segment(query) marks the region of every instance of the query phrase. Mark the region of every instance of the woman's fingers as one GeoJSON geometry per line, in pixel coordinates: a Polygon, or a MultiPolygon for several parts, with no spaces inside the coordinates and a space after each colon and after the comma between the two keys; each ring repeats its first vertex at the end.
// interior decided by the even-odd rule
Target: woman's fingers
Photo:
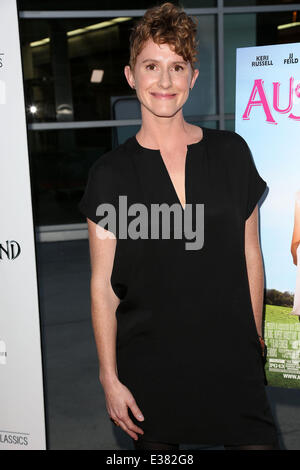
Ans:
{"type": "Polygon", "coordinates": [[[127,415],[122,421],[129,432],[134,434],[135,437],[138,437],[135,433],[143,435],[144,433],[144,431],[133,423],[129,416],[127,415]]]}
{"type": "Polygon", "coordinates": [[[144,433],[143,429],[136,425],[134,423],[128,415],[128,413],[124,421],[127,427],[133,431],[137,432],[138,433],[143,435],[144,433]]]}
{"type": "Polygon", "coordinates": [[[139,411],[139,415],[142,415],[140,410],[139,410],[133,397],[132,395],[129,401],[127,401],[126,406],[125,414],[123,417],[123,421],[127,427],[128,428],[131,430],[141,434],[145,434],[144,433],[143,429],[136,425],[135,424],[131,419],[128,413],[128,409],[127,406],[129,407],[131,411],[138,409],[139,411]]]}
{"type": "Polygon", "coordinates": [[[137,420],[142,421],[144,420],[144,417],[135,400],[133,398],[128,404],[130,409],[137,420]]]}
{"type": "Polygon", "coordinates": [[[138,438],[137,434],[144,434],[144,431],[132,421],[128,413],[128,408],[132,411],[133,415],[139,420],[143,420],[144,418],[131,392],[125,385],[118,381],[113,384],[103,382],[104,389],[106,397],[106,404],[107,410],[111,418],[119,424],[121,428],[133,438],[136,439],[138,438]]]}
{"type": "Polygon", "coordinates": [[[132,438],[136,439],[138,438],[137,434],[144,434],[144,431],[133,423],[128,414],[127,407],[126,408],[122,414],[116,415],[116,420],[125,432],[126,431],[132,438]]]}
{"type": "Polygon", "coordinates": [[[127,434],[133,438],[133,439],[138,440],[138,438],[137,434],[130,430],[122,420],[123,419],[117,418],[117,421],[119,425],[127,434]]]}

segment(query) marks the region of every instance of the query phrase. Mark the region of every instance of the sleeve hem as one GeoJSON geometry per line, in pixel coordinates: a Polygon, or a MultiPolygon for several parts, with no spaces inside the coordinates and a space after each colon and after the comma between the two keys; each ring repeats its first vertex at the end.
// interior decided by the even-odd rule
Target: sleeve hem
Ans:
{"type": "MultiPolygon", "coordinates": [[[[82,201],[78,204],[78,208],[81,213],[87,218],[94,222],[95,224],[99,224],[101,227],[102,225],[98,223],[101,221],[101,217],[90,215],[86,207],[83,203],[82,201]]],[[[108,230],[108,228],[103,227],[104,229],[113,234],[113,235],[117,240],[118,238],[118,231],[117,227],[115,230],[108,230]]]]}
{"type": "Polygon", "coordinates": [[[83,203],[79,203],[78,206],[78,208],[81,214],[93,221],[95,223],[97,223],[99,220],[100,219],[95,216],[90,215],[86,207],[83,203]]]}
{"type": "Polygon", "coordinates": [[[249,204],[246,211],[245,220],[247,220],[252,213],[264,193],[267,186],[267,183],[262,179],[260,179],[259,184],[256,190],[255,198],[253,198],[252,202],[249,204]]]}

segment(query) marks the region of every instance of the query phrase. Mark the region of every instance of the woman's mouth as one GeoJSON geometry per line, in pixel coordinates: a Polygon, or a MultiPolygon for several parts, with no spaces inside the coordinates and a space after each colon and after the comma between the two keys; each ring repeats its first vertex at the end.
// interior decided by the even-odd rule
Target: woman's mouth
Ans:
{"type": "Polygon", "coordinates": [[[151,95],[157,98],[162,99],[171,99],[175,97],[176,95],[177,94],[172,94],[156,93],[152,93],[151,91],[151,95]]]}

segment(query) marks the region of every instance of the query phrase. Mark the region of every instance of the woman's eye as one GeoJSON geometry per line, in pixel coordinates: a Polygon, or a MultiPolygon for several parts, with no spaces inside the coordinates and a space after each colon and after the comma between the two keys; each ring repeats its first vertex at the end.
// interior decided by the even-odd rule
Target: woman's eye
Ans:
{"type": "MultiPolygon", "coordinates": [[[[179,67],[180,70],[184,70],[182,66],[178,65],[175,65],[174,67],[177,72],[179,67]]],[[[148,64],[146,67],[147,70],[148,68],[149,67],[154,67],[157,65],[153,64],[148,64]]],[[[152,68],[151,70],[153,70],[152,68]]]]}

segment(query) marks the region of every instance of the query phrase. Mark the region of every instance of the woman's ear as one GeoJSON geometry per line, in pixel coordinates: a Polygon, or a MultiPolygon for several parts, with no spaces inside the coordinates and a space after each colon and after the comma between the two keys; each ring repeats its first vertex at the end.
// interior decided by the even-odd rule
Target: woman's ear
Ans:
{"type": "Polygon", "coordinates": [[[190,89],[192,89],[199,74],[199,69],[195,69],[193,73],[192,80],[191,79],[190,89]]]}
{"type": "Polygon", "coordinates": [[[126,65],[124,68],[124,73],[126,77],[128,83],[131,88],[135,88],[135,82],[133,74],[129,65],[126,65]]]}

